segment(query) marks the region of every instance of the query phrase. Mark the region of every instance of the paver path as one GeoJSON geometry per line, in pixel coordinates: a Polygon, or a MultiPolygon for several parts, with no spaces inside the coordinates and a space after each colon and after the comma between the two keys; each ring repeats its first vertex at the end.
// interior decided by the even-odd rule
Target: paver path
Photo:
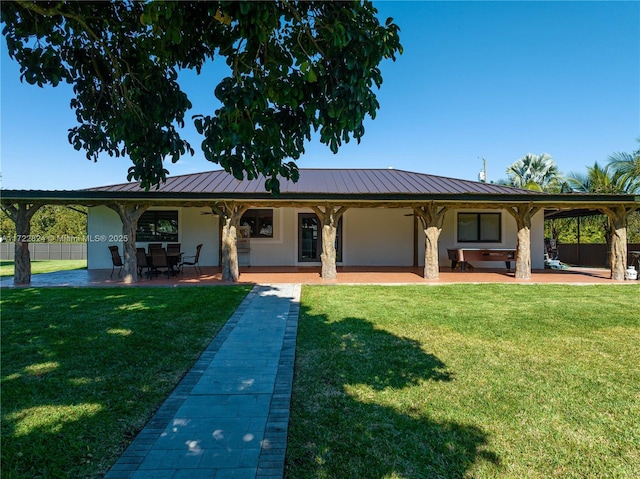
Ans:
{"type": "Polygon", "coordinates": [[[299,308],[300,284],[256,285],[184,379],[106,475],[106,479],[123,478],[143,479],[214,478],[268,478],[283,477],[299,308]]]}

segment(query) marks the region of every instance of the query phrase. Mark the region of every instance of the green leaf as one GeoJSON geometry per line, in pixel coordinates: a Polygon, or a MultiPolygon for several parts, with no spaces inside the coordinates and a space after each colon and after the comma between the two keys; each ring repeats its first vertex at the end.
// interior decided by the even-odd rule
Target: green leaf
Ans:
{"type": "Polygon", "coordinates": [[[314,70],[310,68],[308,72],[306,77],[307,81],[311,83],[315,83],[317,80],[317,76],[314,70]]]}

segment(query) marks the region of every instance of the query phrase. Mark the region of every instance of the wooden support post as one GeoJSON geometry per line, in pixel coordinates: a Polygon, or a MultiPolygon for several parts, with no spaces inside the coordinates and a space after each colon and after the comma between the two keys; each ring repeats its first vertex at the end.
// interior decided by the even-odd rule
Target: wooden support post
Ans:
{"type": "Polygon", "coordinates": [[[347,206],[340,206],[327,204],[323,207],[313,206],[312,208],[318,217],[321,224],[322,232],[322,249],[321,258],[322,266],[321,277],[325,280],[334,280],[337,278],[336,257],[336,250],[335,245],[338,222],[348,208],[347,206]]]}
{"type": "Polygon", "coordinates": [[[515,272],[515,279],[531,279],[531,222],[532,218],[540,209],[540,207],[535,207],[530,204],[525,204],[505,208],[516,220],[517,228],[516,261],[515,272]]]}
{"type": "Polygon", "coordinates": [[[612,280],[621,281],[625,279],[627,264],[627,235],[626,224],[628,214],[636,209],[628,209],[621,205],[607,208],[602,208],[601,211],[608,216],[610,225],[610,253],[609,260],[612,280]]]}
{"type": "Polygon", "coordinates": [[[448,208],[443,206],[438,206],[435,202],[431,202],[425,205],[413,207],[415,213],[419,217],[423,227],[425,235],[425,256],[424,279],[439,279],[439,264],[438,245],[439,237],[441,232],[445,214],[448,208]]]}
{"type": "Polygon", "coordinates": [[[136,237],[137,223],[141,215],[149,208],[149,204],[137,204],[125,202],[116,202],[106,205],[119,215],[122,223],[123,247],[123,283],[132,283],[137,282],[137,276],[136,237]]]}
{"type": "Polygon", "coordinates": [[[2,210],[14,221],[16,228],[16,232],[14,256],[14,284],[19,285],[29,284],[31,277],[31,265],[29,248],[30,230],[31,226],[30,221],[37,210],[45,204],[41,203],[21,203],[16,204],[8,203],[2,203],[2,210]]]}
{"type": "Polygon", "coordinates": [[[239,272],[237,248],[237,229],[242,217],[249,207],[249,205],[243,205],[232,202],[220,202],[211,206],[212,212],[219,216],[222,227],[221,244],[222,255],[221,259],[222,279],[224,281],[237,282],[240,276],[239,272]]]}

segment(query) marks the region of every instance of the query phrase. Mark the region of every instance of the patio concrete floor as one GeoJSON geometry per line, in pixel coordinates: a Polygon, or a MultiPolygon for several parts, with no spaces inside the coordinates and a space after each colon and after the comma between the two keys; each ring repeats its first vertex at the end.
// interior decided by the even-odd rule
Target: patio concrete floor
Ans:
{"type": "MultiPolygon", "coordinates": [[[[248,284],[419,284],[432,285],[466,283],[504,283],[539,284],[640,284],[640,282],[620,281],[611,281],[609,269],[573,267],[563,270],[534,270],[530,280],[516,280],[513,271],[508,272],[503,269],[490,270],[477,268],[473,271],[453,271],[449,268],[441,268],[439,280],[425,280],[422,276],[423,268],[401,267],[338,267],[338,279],[331,281],[324,281],[320,276],[320,267],[254,267],[241,267],[239,283],[248,284]]],[[[125,284],[115,271],[110,279],[111,270],[76,270],[32,275],[30,287],[72,286],[77,287],[122,286],[165,286],[163,287],[230,284],[222,281],[219,267],[202,267],[202,274],[198,274],[193,268],[187,267],[182,274],[169,278],[161,276],[150,280],[142,276],[135,284],[125,284]]],[[[2,277],[0,281],[0,287],[13,287],[13,277],[2,277]]]]}

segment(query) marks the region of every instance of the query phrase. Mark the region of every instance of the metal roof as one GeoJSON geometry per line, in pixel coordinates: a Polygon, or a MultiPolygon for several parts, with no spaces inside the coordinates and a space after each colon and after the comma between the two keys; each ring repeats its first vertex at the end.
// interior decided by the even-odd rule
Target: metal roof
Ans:
{"type": "MultiPolygon", "coordinates": [[[[365,196],[369,195],[382,196],[443,194],[536,195],[538,192],[505,186],[451,178],[393,169],[300,169],[300,177],[296,183],[280,178],[281,195],[307,195],[312,194],[350,196],[365,196]]],[[[264,187],[265,179],[261,177],[253,180],[237,180],[230,174],[222,170],[169,177],[158,189],[152,188],[151,192],[179,194],[183,193],[247,195],[263,195],[267,193],[264,187]]],[[[86,189],[82,191],[92,191],[128,193],[145,191],[136,183],[125,183],[86,189]]]]}
{"type": "Polygon", "coordinates": [[[222,170],[169,177],[166,182],[147,192],[134,182],[70,191],[44,190],[0,190],[0,200],[3,204],[19,201],[43,202],[53,204],[71,204],[100,205],[115,201],[143,202],[179,206],[207,206],[213,201],[243,201],[258,205],[268,205],[303,204],[323,202],[336,202],[375,206],[383,204],[399,206],[403,204],[435,201],[441,203],[499,205],[520,204],[524,201],[547,208],[568,209],[577,207],[598,208],[609,205],[623,205],[636,209],[640,203],[640,195],[611,195],[580,193],[546,193],[517,188],[392,169],[301,169],[299,182],[281,179],[281,193],[275,197],[264,189],[265,179],[239,180],[222,170]]]}

